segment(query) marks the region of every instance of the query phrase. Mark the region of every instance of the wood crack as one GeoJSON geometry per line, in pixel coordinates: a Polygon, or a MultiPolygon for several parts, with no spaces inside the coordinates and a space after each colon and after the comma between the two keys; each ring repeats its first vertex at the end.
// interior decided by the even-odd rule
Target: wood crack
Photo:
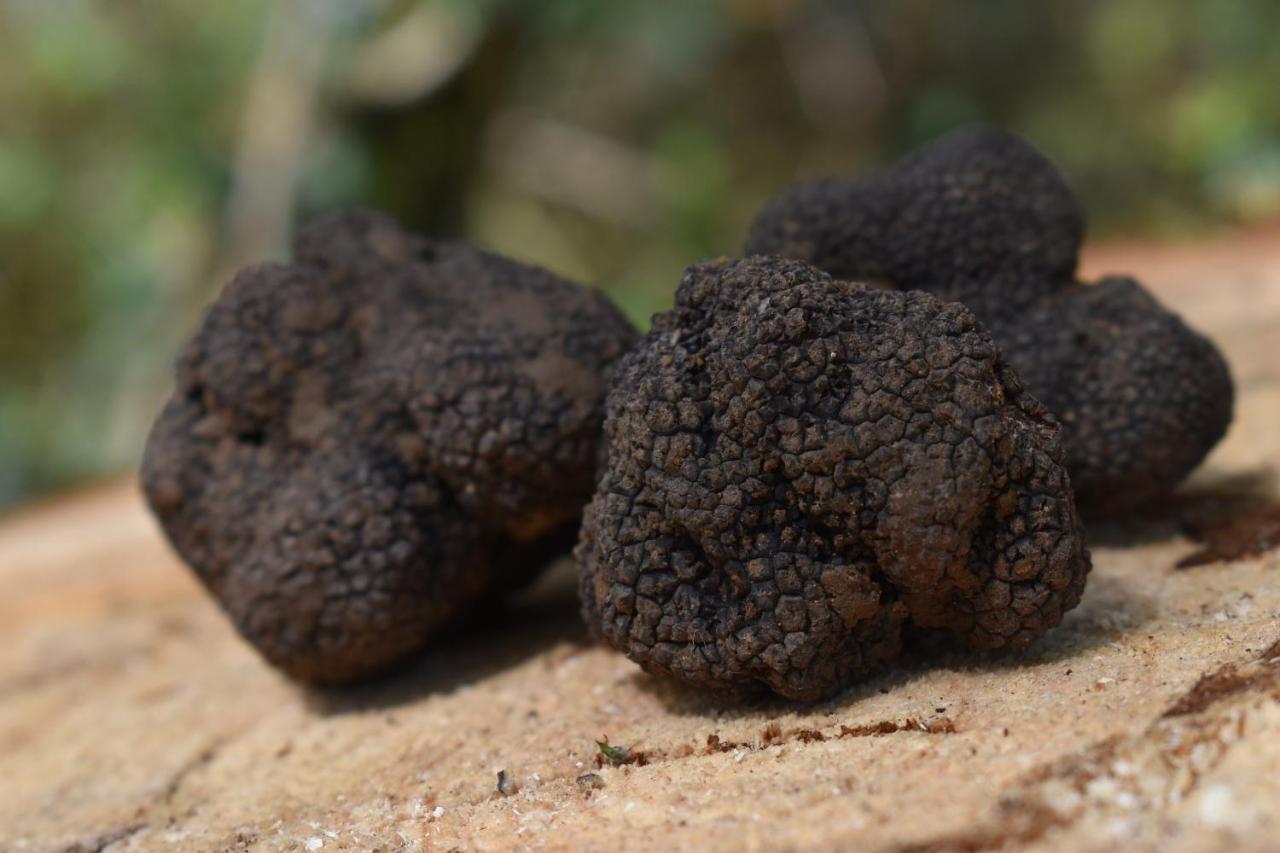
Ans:
{"type": "Polygon", "coordinates": [[[718,733],[708,734],[701,749],[695,744],[683,744],[674,748],[662,749],[628,748],[624,760],[611,759],[602,753],[596,756],[597,767],[601,767],[609,764],[643,766],[656,762],[686,759],[698,755],[704,756],[732,752],[756,752],[769,747],[792,744],[808,744],[848,738],[876,737],[900,733],[912,733],[930,735],[952,734],[958,731],[949,717],[937,717],[925,720],[910,717],[899,720],[883,720],[851,726],[842,724],[826,731],[812,726],[800,726],[785,731],[775,722],[771,722],[752,740],[734,741],[722,739],[718,733]]]}
{"type": "Polygon", "coordinates": [[[1280,702],[1280,639],[1250,661],[1227,664],[1203,676],[1137,735],[1107,737],[1084,750],[1039,767],[1006,789],[996,801],[994,818],[976,828],[896,848],[903,853],[966,853],[1020,846],[1040,841],[1052,831],[1069,828],[1093,812],[1104,812],[1122,801],[1132,808],[1162,809],[1186,799],[1199,785],[1202,777],[1219,765],[1233,745],[1244,740],[1247,708],[1249,701],[1280,702]],[[1160,796],[1154,797],[1131,777],[1139,768],[1157,779],[1160,796]]]}

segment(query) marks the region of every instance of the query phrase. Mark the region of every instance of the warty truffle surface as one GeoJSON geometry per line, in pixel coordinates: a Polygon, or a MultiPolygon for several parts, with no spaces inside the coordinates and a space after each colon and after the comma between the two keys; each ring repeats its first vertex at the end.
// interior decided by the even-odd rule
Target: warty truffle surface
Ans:
{"type": "Polygon", "coordinates": [[[1107,279],[1093,286],[1077,282],[1076,267],[1085,227],[1080,205],[1053,164],[1019,137],[988,128],[974,127],[956,131],[905,156],[886,170],[852,181],[829,180],[793,185],[760,210],[747,241],[747,254],[775,254],[806,260],[840,278],[883,280],[900,289],[919,289],[968,306],[990,329],[1033,394],[1063,423],[1067,460],[1081,508],[1092,515],[1115,512],[1157,499],[1172,490],[1223,436],[1231,419],[1233,388],[1227,366],[1215,347],[1131,280],[1107,279]]]}
{"type": "Polygon", "coordinates": [[[172,544],[227,611],[238,629],[268,660],[299,680],[324,684],[363,679],[403,660],[464,609],[501,600],[573,543],[582,507],[591,495],[598,457],[606,373],[636,334],[603,296],[541,270],[459,244],[415,237],[385,215],[357,212],[323,219],[298,234],[292,263],[250,266],[226,287],[179,358],[175,391],[152,428],[142,470],[143,491],[172,544]]]}
{"type": "Polygon", "coordinates": [[[835,279],[801,262],[760,257],[702,263],[685,271],[673,309],[655,318],[654,327],[619,364],[607,394],[606,460],[597,492],[587,509],[577,551],[584,616],[594,632],[648,670],[711,689],[738,690],[764,686],[787,698],[808,701],[828,695],[897,658],[905,631],[939,628],[972,648],[1021,648],[1053,626],[1079,599],[1090,563],[1056,438],[1057,426],[1021,385],[971,311],[920,292],[878,291],[835,279]]]}

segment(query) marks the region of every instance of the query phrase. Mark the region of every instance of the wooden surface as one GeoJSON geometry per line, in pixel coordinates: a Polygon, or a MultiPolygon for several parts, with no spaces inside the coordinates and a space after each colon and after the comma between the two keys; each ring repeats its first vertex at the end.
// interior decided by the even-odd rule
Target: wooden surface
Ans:
{"type": "Polygon", "coordinates": [[[1089,255],[1087,272],[1132,271],[1222,346],[1232,364],[1239,395],[1233,430],[1177,501],[1147,515],[1090,530],[1096,566],[1083,604],[1039,646],[1013,659],[959,653],[931,663],[915,660],[832,701],[804,711],[771,702],[731,708],[654,681],[617,654],[583,645],[569,571],[562,568],[515,609],[442,644],[407,672],[375,686],[325,695],[298,690],[260,663],[167,550],[128,480],[22,510],[0,523],[0,849],[511,849],[996,849],[1278,849],[1280,842],[1280,558],[1277,553],[1176,571],[1175,563],[1198,548],[1182,531],[1280,498],[1280,232],[1260,232],[1187,247],[1110,246],[1089,255]],[[596,739],[631,747],[636,764],[598,768],[596,739]],[[499,769],[515,780],[513,794],[496,790],[499,769]]]}

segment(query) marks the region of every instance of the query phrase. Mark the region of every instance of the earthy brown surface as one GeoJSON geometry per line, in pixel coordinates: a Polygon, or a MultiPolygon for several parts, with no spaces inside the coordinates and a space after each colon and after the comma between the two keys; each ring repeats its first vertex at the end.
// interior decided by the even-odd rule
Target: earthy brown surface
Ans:
{"type": "Polygon", "coordinates": [[[904,667],[805,712],[775,703],[732,709],[656,683],[617,653],[582,646],[570,576],[561,571],[512,617],[502,613],[383,685],[328,695],[302,692],[262,665],[164,547],[129,482],[22,511],[0,526],[0,849],[359,849],[658,848],[851,849],[1274,849],[1280,834],[1280,552],[1175,571],[1173,564],[1199,548],[1182,531],[1227,506],[1254,507],[1280,497],[1276,478],[1280,444],[1280,230],[1187,248],[1114,247],[1086,258],[1088,276],[1129,268],[1219,342],[1231,362],[1240,391],[1236,423],[1180,499],[1161,511],[1091,531],[1096,565],[1082,604],[1039,644],[1014,658],[952,653],[928,664],[912,657],[904,667]],[[632,749],[633,765],[596,767],[596,738],[632,749]],[[513,794],[499,795],[497,772],[506,769],[513,794]]]}
{"type": "Polygon", "coordinates": [[[635,331],[604,295],[533,267],[468,246],[414,235],[386,214],[357,210],[320,218],[299,230],[291,262],[248,266],[224,288],[177,359],[174,391],[150,431],[140,473],[141,489],[173,548],[215,596],[240,632],[270,662],[302,683],[328,685],[353,683],[383,673],[410,658],[468,610],[499,605],[573,544],[581,511],[594,490],[608,369],[636,338],[635,331]]]}
{"type": "Polygon", "coordinates": [[[1023,387],[989,334],[966,307],[917,291],[872,290],[833,278],[801,261],[756,257],[702,262],[685,270],[672,310],[657,315],[646,337],[617,363],[607,396],[603,471],[583,521],[577,550],[583,615],[592,633],[654,674],[739,695],[766,688],[789,700],[826,699],[897,661],[905,639],[945,632],[950,647],[1025,649],[1079,603],[1090,564],[1055,423],[1023,387]]]}
{"type": "Polygon", "coordinates": [[[1168,497],[1221,439],[1232,417],[1232,380],[1216,347],[1167,309],[1134,279],[1112,274],[1093,282],[1076,270],[1085,230],[1084,211],[1054,164],[1021,137],[978,124],[953,131],[917,148],[883,169],[854,179],[792,184],[762,208],[751,228],[746,251],[805,259],[841,279],[871,277],[964,303],[988,328],[1029,392],[1062,422],[1061,440],[1079,508],[1086,516],[1109,518],[1168,497]]]}

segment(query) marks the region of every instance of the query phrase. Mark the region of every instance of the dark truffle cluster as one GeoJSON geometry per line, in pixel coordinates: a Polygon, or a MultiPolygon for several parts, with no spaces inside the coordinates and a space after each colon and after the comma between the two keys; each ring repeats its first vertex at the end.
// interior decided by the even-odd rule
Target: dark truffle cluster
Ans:
{"type": "Polygon", "coordinates": [[[1033,394],[1062,422],[1068,466],[1081,508],[1094,514],[1130,507],[1170,492],[1224,435],[1231,418],[1233,389],[1227,367],[1214,346],[1161,306],[1131,279],[1109,278],[1091,286],[1076,282],[1077,259],[1085,223],[1076,199],[1052,164],[1018,137],[981,127],[958,131],[914,152],[886,171],[855,181],[827,181],[793,186],[767,205],[755,220],[747,245],[747,253],[780,255],[806,260],[839,278],[880,279],[902,289],[920,289],[965,304],[988,326],[1033,394]]]}
{"type": "Polygon", "coordinates": [[[732,689],[762,684],[788,698],[812,701],[897,657],[905,631],[940,628],[972,647],[1022,647],[1054,625],[1079,599],[1090,564],[1052,421],[1024,388],[969,309],[917,292],[879,291],[837,280],[801,262],[762,257],[700,264],[686,271],[672,310],[655,318],[653,329],[618,365],[607,397],[606,462],[596,494],[586,512],[577,553],[584,614],[593,631],[647,669],[709,688],[732,689]]]}
{"type": "Polygon", "coordinates": [[[635,339],[635,332],[605,298],[546,272],[460,245],[418,238],[379,214],[348,214],[318,223],[299,234],[291,265],[264,264],[245,270],[226,288],[179,360],[176,391],[152,430],[143,467],[144,492],[175,548],[214,593],[240,630],[269,660],[300,680],[330,684],[361,678],[398,662],[462,609],[482,596],[499,596],[519,586],[550,558],[570,549],[596,474],[607,369],[635,339]]]}

